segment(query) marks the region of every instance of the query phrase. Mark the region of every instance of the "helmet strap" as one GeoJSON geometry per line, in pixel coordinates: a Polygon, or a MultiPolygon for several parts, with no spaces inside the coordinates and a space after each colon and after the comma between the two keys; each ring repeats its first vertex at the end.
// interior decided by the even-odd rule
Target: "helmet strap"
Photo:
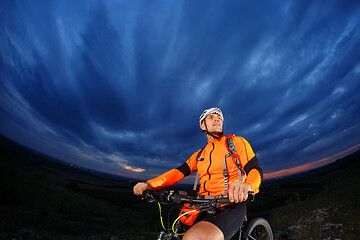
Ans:
{"type": "Polygon", "coordinates": [[[207,134],[208,134],[214,138],[215,139],[219,139],[223,134],[223,130],[218,137],[217,135],[216,135],[208,131],[208,129],[205,119],[204,122],[206,130],[201,130],[204,132],[207,134]]]}

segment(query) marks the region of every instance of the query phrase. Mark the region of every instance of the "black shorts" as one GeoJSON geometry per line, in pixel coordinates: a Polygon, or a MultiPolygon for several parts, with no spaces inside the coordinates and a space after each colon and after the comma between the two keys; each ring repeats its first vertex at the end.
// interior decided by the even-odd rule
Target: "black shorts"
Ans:
{"type": "Polygon", "coordinates": [[[206,214],[203,216],[199,216],[199,217],[196,222],[203,221],[211,222],[215,225],[221,230],[224,235],[224,239],[227,240],[229,239],[239,230],[243,223],[245,219],[246,211],[246,203],[239,203],[234,206],[230,206],[226,208],[222,211],[214,215],[206,214]]]}

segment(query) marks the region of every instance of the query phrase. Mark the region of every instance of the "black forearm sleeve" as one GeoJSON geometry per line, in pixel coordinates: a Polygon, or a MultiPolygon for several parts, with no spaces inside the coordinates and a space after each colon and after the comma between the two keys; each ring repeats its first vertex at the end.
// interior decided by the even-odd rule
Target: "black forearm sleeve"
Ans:
{"type": "Polygon", "coordinates": [[[262,180],[263,178],[263,173],[262,169],[259,164],[257,159],[255,155],[244,167],[244,169],[247,175],[252,169],[257,169],[260,174],[262,180]]]}
{"type": "Polygon", "coordinates": [[[187,163],[185,162],[184,164],[176,168],[178,170],[182,173],[183,173],[183,174],[185,177],[191,174],[191,171],[187,163]]]}

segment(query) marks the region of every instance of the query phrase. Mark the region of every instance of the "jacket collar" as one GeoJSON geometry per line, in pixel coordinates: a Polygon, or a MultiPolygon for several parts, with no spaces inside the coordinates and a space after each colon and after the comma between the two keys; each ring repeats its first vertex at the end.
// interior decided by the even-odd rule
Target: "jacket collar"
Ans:
{"type": "Polygon", "coordinates": [[[213,143],[219,142],[224,140],[226,137],[225,135],[222,135],[220,138],[211,140],[212,141],[208,141],[208,144],[213,143]]]}

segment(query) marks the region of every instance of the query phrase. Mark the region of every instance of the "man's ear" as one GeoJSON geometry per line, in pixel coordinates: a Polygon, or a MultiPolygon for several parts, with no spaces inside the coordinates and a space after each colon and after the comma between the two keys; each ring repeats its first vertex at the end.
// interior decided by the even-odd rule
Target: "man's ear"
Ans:
{"type": "Polygon", "coordinates": [[[204,131],[206,130],[205,124],[205,120],[204,122],[203,120],[200,126],[200,129],[204,131]]]}

